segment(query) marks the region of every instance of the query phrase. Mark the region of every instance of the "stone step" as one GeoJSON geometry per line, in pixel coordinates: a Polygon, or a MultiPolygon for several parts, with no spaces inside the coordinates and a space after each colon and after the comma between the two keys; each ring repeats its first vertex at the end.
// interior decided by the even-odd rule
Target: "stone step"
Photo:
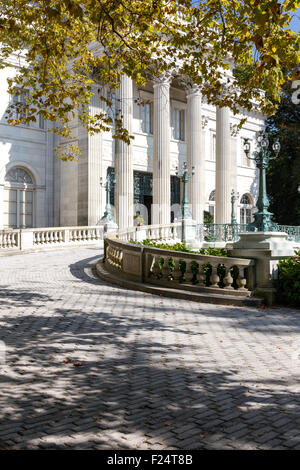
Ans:
{"type": "Polygon", "coordinates": [[[102,259],[95,265],[97,275],[104,281],[113,284],[132,290],[141,291],[161,296],[176,298],[194,301],[198,302],[222,305],[247,306],[257,307],[263,303],[263,300],[258,298],[246,296],[247,297],[233,296],[235,295],[209,293],[190,291],[183,289],[177,289],[164,286],[154,285],[147,283],[135,282],[124,279],[107,271],[102,259]]]}

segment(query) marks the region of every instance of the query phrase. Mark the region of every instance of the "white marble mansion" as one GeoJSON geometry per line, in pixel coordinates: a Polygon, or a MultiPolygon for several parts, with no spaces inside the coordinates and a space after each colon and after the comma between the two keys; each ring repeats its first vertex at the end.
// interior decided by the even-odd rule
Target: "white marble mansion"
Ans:
{"type": "MultiPolygon", "coordinates": [[[[0,99],[1,112],[0,131],[0,228],[16,228],[93,225],[99,224],[105,210],[106,194],[104,186],[100,184],[100,178],[115,177],[116,183],[110,201],[115,207],[116,221],[121,229],[134,224],[134,216],[138,211],[143,215],[144,223],[165,224],[179,217],[179,206],[182,195],[182,185],[176,175],[176,168],[187,162],[188,168],[195,167],[195,174],[189,183],[189,197],[194,221],[202,223],[204,210],[210,212],[216,223],[229,223],[231,218],[231,192],[234,188],[239,194],[236,216],[239,223],[250,222],[257,195],[257,179],[254,164],[243,152],[244,139],[249,138],[254,151],[255,133],[264,127],[264,116],[254,112],[234,116],[228,108],[216,108],[203,100],[197,87],[185,84],[175,76],[165,77],[148,83],[142,90],[128,77],[122,77],[120,89],[113,93],[107,87],[106,92],[123,116],[125,126],[135,138],[130,146],[112,138],[111,132],[89,136],[85,129],[73,122],[74,141],[78,143],[82,154],[76,162],[59,161],[54,155],[55,137],[46,130],[51,124],[41,120],[30,126],[10,126],[4,118],[6,108],[14,98],[8,95],[6,79],[12,72],[11,67],[0,71],[1,94],[0,99]],[[240,119],[245,116],[249,119],[241,130],[236,129],[240,119]]],[[[96,113],[105,104],[95,95],[90,105],[91,113],[96,113]]]]}

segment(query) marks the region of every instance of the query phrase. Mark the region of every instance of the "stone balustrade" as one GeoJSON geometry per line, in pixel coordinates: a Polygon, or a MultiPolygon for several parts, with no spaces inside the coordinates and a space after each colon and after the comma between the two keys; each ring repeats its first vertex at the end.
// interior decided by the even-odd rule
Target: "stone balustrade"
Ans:
{"type": "Polygon", "coordinates": [[[6,252],[10,250],[31,250],[40,249],[44,247],[69,246],[80,244],[96,244],[101,240],[103,240],[103,226],[87,226],[85,227],[60,227],[38,228],[14,230],[4,230],[0,231],[0,252],[6,252]]]}
{"type": "Polygon", "coordinates": [[[215,294],[223,294],[242,296],[250,296],[255,286],[255,262],[251,259],[246,259],[212,256],[166,250],[128,243],[111,236],[106,236],[104,244],[104,262],[107,270],[121,278],[133,281],[177,288],[188,290],[197,290],[201,292],[209,292],[215,294]]]}
{"type": "Polygon", "coordinates": [[[20,231],[18,230],[11,230],[9,231],[5,230],[1,230],[0,233],[0,248],[7,249],[18,249],[20,245],[20,231]]]}
{"type": "Polygon", "coordinates": [[[130,240],[135,241],[141,241],[145,239],[153,240],[168,241],[174,240],[175,241],[180,241],[181,235],[181,222],[172,223],[163,225],[155,224],[157,225],[152,225],[132,227],[123,230],[119,230],[115,232],[119,240],[128,241],[130,240]]]}

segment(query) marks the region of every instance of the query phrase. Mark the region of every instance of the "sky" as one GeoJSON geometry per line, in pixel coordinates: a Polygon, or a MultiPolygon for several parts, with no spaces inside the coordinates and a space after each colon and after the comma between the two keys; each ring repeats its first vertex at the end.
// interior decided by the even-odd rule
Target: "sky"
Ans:
{"type": "Polygon", "coordinates": [[[296,13],[296,15],[292,20],[290,24],[290,29],[292,29],[294,31],[299,32],[300,30],[300,8],[299,8],[296,13]]]}

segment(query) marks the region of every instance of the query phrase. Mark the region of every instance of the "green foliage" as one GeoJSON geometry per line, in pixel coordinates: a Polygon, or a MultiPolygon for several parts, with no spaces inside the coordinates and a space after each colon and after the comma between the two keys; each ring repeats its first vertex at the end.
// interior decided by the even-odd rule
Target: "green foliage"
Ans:
{"type": "MultiPolygon", "coordinates": [[[[256,110],[258,106],[264,113],[271,115],[276,107],[274,100],[278,100],[281,87],[285,80],[285,72],[299,65],[299,37],[289,29],[290,17],[297,9],[299,2],[295,0],[285,0],[281,2],[266,0],[208,0],[195,3],[190,0],[37,0],[30,2],[26,0],[0,0],[0,69],[11,65],[11,57],[23,51],[23,57],[16,74],[9,82],[9,93],[17,95],[27,90],[31,90],[27,102],[18,104],[20,119],[13,119],[13,106],[8,111],[9,122],[14,125],[31,123],[39,115],[55,123],[53,131],[72,143],[72,119],[76,120],[91,134],[111,130],[112,119],[105,109],[112,106],[103,85],[107,85],[112,90],[119,89],[121,73],[130,76],[141,88],[150,79],[176,68],[177,74],[190,77],[201,89],[203,95],[212,105],[229,106],[236,115],[241,109],[256,110]],[[224,71],[229,69],[232,63],[237,64],[233,81],[234,88],[224,87],[224,71]],[[104,109],[95,115],[91,113],[90,101],[94,94],[104,104],[104,109]]],[[[124,126],[121,113],[117,110],[114,122],[113,137],[129,144],[133,138],[124,126]]],[[[80,152],[77,145],[62,142],[56,149],[59,156],[64,159],[75,159],[80,152]]]]}
{"type": "Polygon", "coordinates": [[[205,255],[216,256],[227,257],[227,251],[224,249],[217,248],[211,247],[207,247],[209,248],[203,248],[199,249],[198,253],[205,255]]]}
{"type": "Polygon", "coordinates": [[[140,244],[140,243],[146,246],[163,249],[188,253],[192,253],[205,255],[214,256],[227,257],[227,252],[225,249],[215,248],[214,247],[202,248],[198,250],[192,250],[188,248],[185,244],[179,242],[174,244],[161,243],[156,241],[152,241],[148,239],[146,239],[141,242],[135,242],[131,240],[130,243],[140,244]]]}
{"type": "Polygon", "coordinates": [[[298,187],[300,183],[300,105],[293,103],[291,98],[295,90],[291,88],[292,83],[289,81],[283,87],[281,103],[275,115],[266,120],[267,130],[271,136],[271,145],[275,136],[279,138],[281,145],[281,149],[277,158],[271,161],[267,170],[267,190],[270,201],[270,205],[269,209],[274,215],[274,219],[278,224],[295,226],[300,225],[300,195],[298,191],[298,187]]]}
{"type": "Polygon", "coordinates": [[[300,250],[295,252],[295,256],[285,260],[281,260],[279,263],[279,277],[277,283],[277,290],[278,298],[279,302],[285,303],[299,307],[300,307],[300,250]]]}
{"type": "Polygon", "coordinates": [[[209,224],[213,223],[214,221],[213,216],[209,213],[211,212],[205,211],[204,210],[204,215],[203,222],[209,224]]]}
{"type": "Polygon", "coordinates": [[[146,246],[157,248],[165,249],[168,250],[179,251],[189,253],[193,253],[193,251],[186,247],[186,245],[182,243],[171,244],[163,243],[158,242],[149,240],[150,239],[146,239],[141,242],[141,243],[146,246]]]}

